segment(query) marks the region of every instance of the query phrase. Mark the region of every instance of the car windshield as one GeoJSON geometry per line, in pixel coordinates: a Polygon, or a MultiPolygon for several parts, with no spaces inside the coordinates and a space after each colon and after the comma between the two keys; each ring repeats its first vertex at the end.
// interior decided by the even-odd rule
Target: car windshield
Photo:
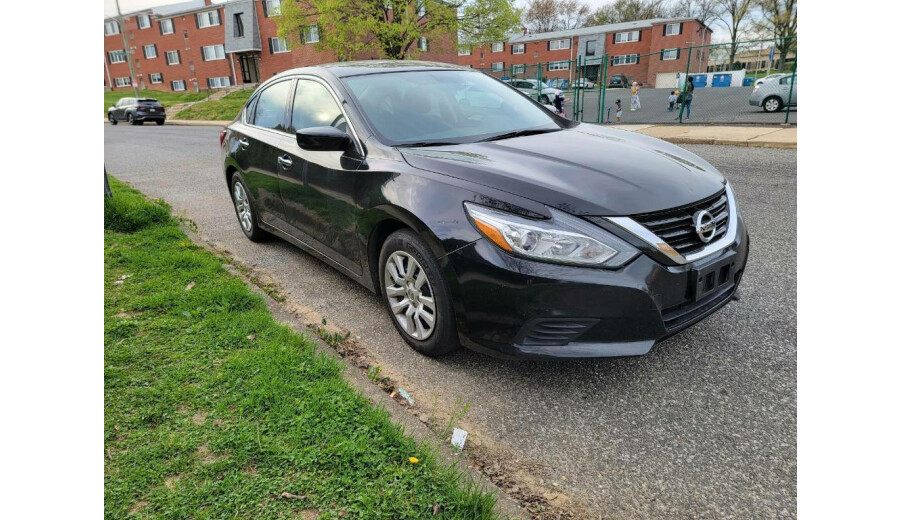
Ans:
{"type": "Polygon", "coordinates": [[[363,113],[383,142],[391,146],[406,145],[449,144],[474,142],[516,132],[554,131],[562,128],[549,113],[507,85],[478,72],[454,70],[437,71],[431,70],[376,74],[349,77],[344,80],[363,113]]]}

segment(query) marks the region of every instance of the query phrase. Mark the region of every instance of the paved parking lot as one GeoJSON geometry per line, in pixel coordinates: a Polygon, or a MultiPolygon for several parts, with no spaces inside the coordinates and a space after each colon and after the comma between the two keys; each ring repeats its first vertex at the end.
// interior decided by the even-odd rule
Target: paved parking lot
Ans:
{"type": "Polygon", "coordinates": [[[605,519],[666,518],[791,518],[796,517],[796,151],[716,146],[686,146],[722,170],[732,182],[752,237],[750,258],[742,287],[742,298],[691,329],[654,348],[648,355],[638,358],[557,362],[522,362],[497,360],[465,350],[436,360],[423,357],[404,346],[378,299],[334,270],[278,239],[257,245],[246,240],[238,227],[219,166],[218,127],[105,126],[105,158],[108,171],[153,197],[160,197],[196,222],[201,235],[271,274],[292,300],[296,300],[352,332],[389,375],[410,391],[420,404],[449,408],[457,398],[472,405],[463,423],[473,436],[504,454],[511,463],[534,467],[535,478],[586,504],[605,519]]]}
{"type": "MultiPolygon", "coordinates": [[[[785,122],[785,111],[766,113],[759,107],[750,106],[748,102],[753,87],[714,88],[705,87],[696,89],[692,106],[690,123],[750,123],[781,124],[785,122]]],[[[633,112],[629,111],[630,103],[630,89],[607,89],[604,107],[613,108],[616,100],[620,98],[623,108],[623,123],[675,123],[679,111],[667,112],[668,98],[672,89],[654,89],[646,88],[640,90],[641,109],[633,112]]],[[[585,92],[583,107],[583,121],[596,122],[600,99],[600,90],[595,89],[585,92]]],[[[567,92],[566,107],[566,116],[572,119],[574,95],[567,92]]],[[[797,124],[797,107],[791,107],[790,123],[797,124]]],[[[610,120],[615,122],[615,112],[614,107],[610,114],[610,120]]],[[[602,112],[604,122],[607,114],[605,108],[602,112]]]]}

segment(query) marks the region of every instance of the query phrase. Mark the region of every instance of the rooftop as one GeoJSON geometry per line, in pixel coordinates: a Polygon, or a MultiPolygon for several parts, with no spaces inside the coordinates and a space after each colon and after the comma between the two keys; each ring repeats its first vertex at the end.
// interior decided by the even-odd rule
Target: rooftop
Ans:
{"type": "Polygon", "coordinates": [[[656,18],[651,19],[587,27],[557,31],[538,33],[519,34],[510,38],[509,43],[524,43],[532,41],[538,41],[602,33],[616,32],[648,28],[659,24],[680,22],[687,21],[700,21],[692,18],[656,18]]]}

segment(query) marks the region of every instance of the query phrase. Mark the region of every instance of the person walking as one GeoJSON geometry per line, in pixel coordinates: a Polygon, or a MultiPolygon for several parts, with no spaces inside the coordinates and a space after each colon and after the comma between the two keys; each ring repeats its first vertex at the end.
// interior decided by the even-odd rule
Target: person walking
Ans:
{"type": "Polygon", "coordinates": [[[690,118],[694,88],[693,77],[688,75],[687,82],[683,95],[683,105],[686,110],[686,119],[690,121],[690,118]]]}
{"type": "Polygon", "coordinates": [[[667,111],[672,112],[674,109],[677,98],[675,91],[671,91],[670,95],[668,98],[668,107],[667,111]]]}
{"type": "Polygon", "coordinates": [[[638,93],[639,89],[638,82],[634,81],[631,87],[631,100],[630,111],[634,111],[641,108],[640,101],[638,93]]]}
{"type": "Polygon", "coordinates": [[[617,99],[615,103],[616,117],[616,123],[621,123],[622,121],[621,116],[622,118],[622,107],[621,100],[617,99]]]}

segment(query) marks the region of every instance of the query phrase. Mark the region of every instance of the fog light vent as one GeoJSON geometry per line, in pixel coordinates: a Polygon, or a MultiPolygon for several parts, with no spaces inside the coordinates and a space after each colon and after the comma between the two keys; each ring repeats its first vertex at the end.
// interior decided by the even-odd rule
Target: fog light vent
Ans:
{"type": "Polygon", "coordinates": [[[586,331],[594,322],[590,320],[544,320],[534,323],[523,339],[523,343],[527,345],[564,345],[572,341],[586,331]]]}

